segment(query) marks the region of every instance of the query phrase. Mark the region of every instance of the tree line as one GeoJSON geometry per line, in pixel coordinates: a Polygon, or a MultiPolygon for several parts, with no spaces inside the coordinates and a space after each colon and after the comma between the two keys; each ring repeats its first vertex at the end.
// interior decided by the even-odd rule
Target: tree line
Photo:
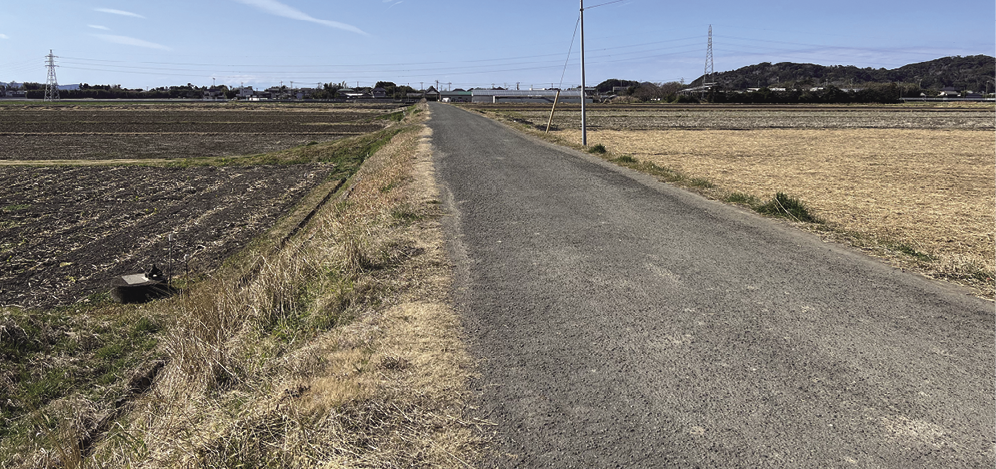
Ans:
{"type": "Polygon", "coordinates": [[[862,88],[843,89],[833,85],[828,86],[791,88],[765,87],[746,91],[729,89],[721,85],[716,85],[703,92],[692,92],[684,91],[689,87],[678,82],[656,83],[649,82],[639,83],[613,79],[607,81],[608,85],[596,87],[600,93],[609,93],[615,88],[621,88],[616,83],[630,83],[622,93],[616,93],[624,99],[640,102],[680,103],[697,103],[701,102],[742,104],[824,104],[869,103],[891,104],[901,102],[903,98],[917,98],[923,95],[936,96],[938,91],[924,89],[915,84],[904,83],[868,84],[862,88]]]}
{"type": "MultiPolygon", "coordinates": [[[[149,89],[129,89],[116,85],[92,85],[84,83],[74,90],[59,89],[59,99],[203,99],[206,92],[214,92],[219,98],[234,99],[239,95],[239,87],[229,87],[225,85],[199,87],[189,83],[185,85],[167,86],[149,89]]],[[[417,91],[409,86],[400,86],[390,81],[379,81],[372,87],[357,88],[353,91],[371,93],[376,88],[384,89],[387,97],[395,99],[404,99],[408,93],[413,93],[417,91]]],[[[320,88],[310,88],[304,99],[321,100],[330,100],[339,99],[338,91],[349,88],[345,82],[335,83],[323,83],[320,88]]],[[[25,90],[27,99],[44,99],[46,84],[30,82],[20,84],[20,89],[25,90]]],[[[278,92],[289,92],[294,91],[286,86],[274,87],[278,92]]]]}

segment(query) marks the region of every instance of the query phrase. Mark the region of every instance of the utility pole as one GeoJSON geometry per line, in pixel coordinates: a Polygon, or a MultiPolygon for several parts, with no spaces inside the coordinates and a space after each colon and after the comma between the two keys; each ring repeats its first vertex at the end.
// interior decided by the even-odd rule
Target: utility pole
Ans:
{"type": "Polygon", "coordinates": [[[582,137],[582,146],[587,147],[586,120],[586,107],[585,84],[585,64],[584,41],[584,26],[583,15],[584,9],[583,4],[583,0],[580,0],[580,30],[581,52],[581,115],[582,137]]]}
{"type": "Polygon", "coordinates": [[[56,69],[55,60],[56,56],[54,56],[52,50],[50,50],[50,54],[46,56],[47,60],[47,67],[48,71],[46,84],[46,88],[44,97],[44,101],[52,101],[59,100],[59,88],[56,76],[55,67],[56,69]]]}

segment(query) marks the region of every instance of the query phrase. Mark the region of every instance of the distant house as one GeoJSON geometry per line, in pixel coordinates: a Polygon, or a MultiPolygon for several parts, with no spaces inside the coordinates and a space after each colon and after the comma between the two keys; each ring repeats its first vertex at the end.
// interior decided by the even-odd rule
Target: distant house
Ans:
{"type": "Polygon", "coordinates": [[[225,90],[221,88],[213,87],[208,89],[203,92],[203,100],[225,100],[225,90]]]}
{"type": "Polygon", "coordinates": [[[956,88],[952,87],[944,87],[939,93],[939,97],[958,97],[961,95],[956,88]]]}
{"type": "Polygon", "coordinates": [[[368,99],[373,97],[370,93],[350,88],[343,88],[337,91],[337,96],[340,98],[349,100],[364,99],[368,99]]]}
{"type": "Polygon", "coordinates": [[[387,90],[383,88],[379,87],[378,87],[371,90],[371,94],[373,98],[379,98],[377,99],[386,98],[387,96],[387,90]]]}

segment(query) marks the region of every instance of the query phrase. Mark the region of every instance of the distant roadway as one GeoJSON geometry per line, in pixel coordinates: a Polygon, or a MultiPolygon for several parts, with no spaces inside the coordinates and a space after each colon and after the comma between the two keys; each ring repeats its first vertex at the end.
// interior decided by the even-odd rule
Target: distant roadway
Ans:
{"type": "Polygon", "coordinates": [[[970,296],[967,291],[900,271],[849,249],[752,213],[703,198],[579,152],[540,142],[478,115],[444,104],[432,104],[430,125],[438,178],[443,188],[450,250],[456,266],[455,297],[481,376],[473,382],[475,416],[497,424],[485,429],[497,451],[484,467],[995,467],[994,303],[970,296]]]}

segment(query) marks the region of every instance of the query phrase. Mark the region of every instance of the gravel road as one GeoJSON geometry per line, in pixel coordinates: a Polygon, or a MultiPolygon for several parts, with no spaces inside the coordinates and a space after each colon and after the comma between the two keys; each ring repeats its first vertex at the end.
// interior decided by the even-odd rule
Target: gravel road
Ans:
{"type": "Polygon", "coordinates": [[[907,274],[846,248],[751,213],[702,198],[584,154],[543,143],[451,105],[431,105],[435,165],[445,200],[449,246],[456,268],[455,298],[481,375],[473,384],[477,417],[498,424],[486,429],[497,451],[482,467],[994,467],[995,392],[994,387],[994,305],[955,287],[907,274]]]}

